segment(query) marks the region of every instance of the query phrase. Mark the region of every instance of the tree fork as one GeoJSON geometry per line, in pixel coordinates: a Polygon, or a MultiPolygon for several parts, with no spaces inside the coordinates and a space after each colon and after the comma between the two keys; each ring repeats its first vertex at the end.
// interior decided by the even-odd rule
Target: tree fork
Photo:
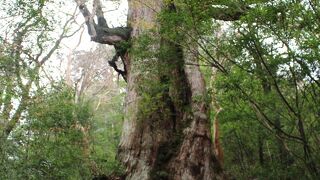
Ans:
{"type": "Polygon", "coordinates": [[[76,0],[80,10],[85,19],[86,25],[88,29],[88,33],[91,37],[92,41],[102,44],[114,45],[115,49],[116,49],[116,53],[112,59],[108,61],[108,64],[117,72],[122,76],[125,81],[127,81],[127,59],[127,47],[120,46],[122,42],[128,42],[130,38],[131,28],[129,27],[123,27],[109,28],[107,22],[105,18],[102,10],[102,6],[100,0],[94,0],[93,6],[93,10],[98,21],[98,24],[96,24],[93,18],[94,17],[90,12],[84,3],[83,3],[78,0],[76,0]],[[116,63],[119,57],[122,59],[123,66],[123,70],[119,69],[116,63]]]}

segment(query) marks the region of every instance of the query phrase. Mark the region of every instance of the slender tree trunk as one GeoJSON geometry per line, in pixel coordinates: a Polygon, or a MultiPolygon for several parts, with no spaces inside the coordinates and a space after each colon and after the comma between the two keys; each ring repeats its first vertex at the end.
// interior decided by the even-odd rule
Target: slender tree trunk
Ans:
{"type": "Polygon", "coordinates": [[[264,162],[264,153],[263,142],[263,138],[261,134],[258,134],[258,148],[259,160],[260,166],[261,166],[263,167],[265,163],[264,162]]]}
{"type": "MultiPolygon", "coordinates": [[[[219,122],[219,115],[222,110],[222,108],[218,102],[217,98],[216,96],[217,92],[214,86],[213,82],[215,82],[217,75],[217,71],[219,71],[215,68],[212,68],[211,83],[212,81],[211,89],[212,87],[212,106],[215,112],[214,120],[213,125],[213,149],[219,163],[223,166],[224,160],[224,154],[222,146],[220,141],[219,122]]],[[[223,64],[223,61],[222,62],[223,64]]]]}
{"type": "Polygon", "coordinates": [[[223,166],[224,160],[224,154],[220,140],[219,127],[219,121],[218,116],[222,109],[223,108],[219,108],[216,112],[214,119],[213,131],[214,133],[213,141],[214,145],[214,150],[215,154],[217,157],[217,159],[221,165],[222,166],[223,166]]]}
{"type": "MultiPolygon", "coordinates": [[[[281,136],[281,132],[280,131],[282,128],[280,115],[273,115],[269,118],[274,122],[275,129],[276,127],[277,141],[277,146],[279,155],[279,159],[281,163],[285,168],[290,165],[290,161],[292,161],[292,158],[289,151],[286,148],[284,140],[281,136]]],[[[267,97],[271,94],[272,90],[272,85],[269,81],[268,77],[265,73],[263,65],[260,58],[259,57],[256,53],[252,53],[255,59],[254,60],[256,67],[256,72],[262,84],[262,86],[263,92],[265,97],[267,97]]],[[[263,137],[259,134],[259,152],[260,164],[262,165],[263,160],[262,155],[263,157],[263,148],[260,146],[263,146],[263,141],[264,141],[263,137]]],[[[262,117],[260,116],[258,112],[256,112],[257,116],[260,120],[262,122],[264,121],[262,117]]],[[[276,105],[274,102],[270,102],[271,107],[276,107],[276,105]]]]}

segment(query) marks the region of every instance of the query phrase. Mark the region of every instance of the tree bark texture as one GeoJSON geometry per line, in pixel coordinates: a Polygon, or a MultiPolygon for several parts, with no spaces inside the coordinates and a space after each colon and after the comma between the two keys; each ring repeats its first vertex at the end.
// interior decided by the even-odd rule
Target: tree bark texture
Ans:
{"type": "MultiPolygon", "coordinates": [[[[197,45],[191,40],[186,40],[189,48],[179,46],[160,38],[159,41],[153,43],[149,49],[154,50],[165,47],[171,52],[169,57],[150,59],[145,59],[138,61],[134,53],[129,53],[125,58],[127,73],[127,95],[125,105],[125,118],[121,141],[119,147],[119,158],[124,164],[126,168],[126,179],[138,180],[149,179],[174,179],[181,180],[218,179],[223,179],[224,175],[221,168],[214,155],[212,149],[212,143],[210,137],[210,124],[208,112],[208,101],[205,100],[207,94],[204,80],[198,66],[193,64],[198,64],[198,59],[196,51],[197,45]],[[153,83],[161,85],[168,84],[168,85],[155,92],[151,91],[144,91],[143,87],[145,82],[141,79],[150,79],[153,83]],[[157,73],[150,73],[140,63],[154,61],[156,67],[168,67],[163,72],[157,73]],[[151,103],[146,105],[144,94],[149,92],[148,96],[158,98],[152,98],[151,103]],[[149,107],[148,112],[144,113],[145,107],[149,107]]],[[[166,7],[162,0],[147,0],[143,1],[135,0],[129,0],[128,24],[131,29],[132,48],[136,48],[135,40],[152,29],[153,36],[157,37],[159,34],[160,25],[157,21],[157,15],[162,9],[166,7]]]]}
{"type": "MultiPolygon", "coordinates": [[[[76,0],[81,12],[85,18],[88,31],[93,41],[104,44],[114,45],[117,53],[113,60],[109,62],[112,67],[120,56],[124,66],[122,75],[127,82],[127,95],[125,101],[125,116],[121,140],[119,146],[118,158],[126,167],[126,179],[135,180],[162,179],[191,180],[198,180],[225,179],[223,172],[213,153],[210,131],[209,111],[209,101],[206,99],[207,95],[205,83],[198,64],[197,43],[193,38],[186,38],[182,44],[173,42],[161,36],[161,23],[157,20],[158,13],[167,8],[173,8],[164,0],[129,0],[128,23],[128,28],[109,28],[103,16],[100,0],[95,0],[93,14],[97,16],[98,24],[94,23],[94,18],[81,0],[76,0]],[[144,37],[149,37],[153,40],[144,51],[158,55],[143,57],[136,54],[140,47],[139,40],[144,37]],[[130,41],[130,51],[123,50],[121,43],[130,41]],[[165,53],[156,54],[165,49],[165,53]]],[[[117,72],[120,70],[114,67],[117,72]]]]}

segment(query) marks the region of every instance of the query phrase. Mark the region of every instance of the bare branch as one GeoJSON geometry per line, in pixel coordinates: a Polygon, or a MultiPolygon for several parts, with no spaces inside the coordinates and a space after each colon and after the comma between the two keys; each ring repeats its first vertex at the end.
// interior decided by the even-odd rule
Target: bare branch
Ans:
{"type": "Polygon", "coordinates": [[[250,10],[253,5],[270,2],[274,0],[251,0],[253,1],[242,3],[236,3],[231,1],[227,1],[223,3],[219,2],[220,3],[213,3],[214,6],[213,7],[209,9],[211,17],[217,20],[230,21],[234,21],[239,20],[242,16],[246,15],[247,11],[250,10]]]}
{"type": "Polygon", "coordinates": [[[98,21],[98,26],[101,26],[108,27],[107,23],[104,17],[104,12],[103,14],[101,2],[100,0],[94,0],[94,9],[96,10],[96,14],[98,21]]]}
{"type": "Polygon", "coordinates": [[[76,1],[83,16],[84,16],[85,20],[88,30],[89,35],[91,36],[91,40],[98,43],[104,44],[115,45],[120,42],[125,41],[127,41],[130,37],[131,28],[123,27],[109,28],[103,14],[103,13],[100,0],[95,0],[94,3],[94,12],[98,19],[98,24],[95,23],[93,16],[90,12],[85,4],[78,1],[76,1]]]}
{"type": "Polygon", "coordinates": [[[113,60],[108,61],[109,65],[117,72],[122,76],[125,81],[127,81],[127,77],[126,76],[127,72],[124,70],[120,70],[117,65],[116,63],[117,59],[118,61],[119,55],[117,52],[112,59],[113,60]]]}

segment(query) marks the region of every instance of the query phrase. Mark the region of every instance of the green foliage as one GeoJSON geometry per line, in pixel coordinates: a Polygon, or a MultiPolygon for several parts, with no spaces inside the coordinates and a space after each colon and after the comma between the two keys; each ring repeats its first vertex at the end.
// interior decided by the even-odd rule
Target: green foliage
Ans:
{"type": "Polygon", "coordinates": [[[213,48],[214,52],[211,57],[204,53],[206,58],[216,63],[212,57],[226,60],[224,66],[225,71],[220,72],[214,83],[217,93],[218,101],[224,109],[219,115],[223,145],[225,153],[225,167],[235,176],[241,179],[255,178],[272,179],[276,177],[280,179],[290,179],[298,176],[304,179],[314,179],[318,176],[319,158],[319,150],[315,142],[319,138],[316,134],[320,133],[319,122],[313,121],[319,117],[318,93],[319,87],[317,71],[319,70],[318,41],[314,38],[317,34],[318,24],[311,25],[310,21],[315,19],[319,6],[314,6],[310,10],[310,2],[277,1],[267,4],[259,4],[238,21],[230,24],[228,32],[220,40],[213,38],[211,44],[218,44],[214,47],[204,43],[207,49],[213,48]]]}
{"type": "MultiPolygon", "coordinates": [[[[132,74],[138,78],[134,85],[140,99],[138,104],[139,114],[138,119],[150,119],[150,124],[155,126],[172,113],[169,105],[173,102],[186,112],[191,107],[183,107],[185,102],[178,102],[181,89],[186,88],[181,86],[185,79],[174,79],[172,73],[183,73],[183,55],[182,48],[188,48],[191,42],[197,43],[201,69],[206,72],[206,81],[211,84],[218,102],[223,109],[219,116],[221,140],[224,149],[225,169],[238,179],[293,179],[297,177],[304,179],[316,179],[319,175],[320,158],[319,141],[320,124],[319,119],[320,86],[319,79],[320,59],[319,21],[320,4],[315,1],[278,1],[252,0],[242,1],[216,0],[176,0],[174,8],[169,0],[164,4],[169,8],[158,14],[159,29],[153,29],[138,38],[118,45],[120,52],[129,49],[133,60],[132,74]],[[224,7],[227,14],[231,14],[239,9],[248,11],[238,21],[227,23],[212,20],[212,7],[224,7]],[[212,66],[219,70],[214,82],[210,82],[212,66]],[[144,72],[133,72],[141,68],[144,72]],[[260,2],[254,5],[249,4],[260,2]]],[[[115,158],[120,137],[123,116],[122,111],[123,94],[115,93],[109,101],[97,99],[87,102],[83,96],[80,102],[75,103],[75,92],[61,85],[46,92],[38,86],[36,92],[28,91],[21,79],[31,80],[30,86],[39,83],[39,70],[28,55],[45,51],[52,43],[49,32],[53,31],[56,22],[54,16],[44,16],[44,5],[52,1],[43,0],[17,0],[12,4],[4,6],[9,15],[19,15],[19,22],[13,23],[9,29],[15,29],[12,41],[20,46],[23,41],[29,41],[20,53],[15,48],[0,46],[0,102],[1,108],[0,125],[7,123],[13,108],[11,102],[22,99],[26,108],[22,114],[21,120],[6,140],[0,142],[0,179],[90,179],[94,175],[122,174],[124,169],[115,158]]],[[[176,145],[169,144],[170,149],[165,149],[159,155],[159,161],[165,161],[176,151],[176,145]]],[[[167,179],[168,173],[164,171],[153,172],[154,179],[167,179]]],[[[193,97],[195,101],[208,101],[211,94],[206,97],[201,96],[193,97]]],[[[180,143],[181,137],[176,137],[176,144],[180,143]]],[[[4,37],[0,37],[0,43],[4,43],[4,37]]],[[[161,162],[156,165],[161,166],[161,162]]]]}
{"type": "MultiPolygon", "coordinates": [[[[94,112],[92,119],[92,126],[90,131],[91,141],[91,158],[95,163],[97,167],[97,174],[111,175],[123,175],[124,169],[120,163],[116,158],[118,145],[120,141],[121,132],[123,119],[123,103],[124,93],[115,93],[109,101],[101,102],[100,108],[94,112]]],[[[92,104],[98,103],[97,101],[92,104]]]]}
{"type": "MultiPolygon", "coordinates": [[[[46,80],[40,79],[44,75],[41,71],[43,65],[57,48],[61,40],[55,41],[58,32],[65,32],[57,37],[67,37],[66,32],[70,31],[69,27],[60,28],[65,25],[66,13],[56,13],[65,2],[61,1],[33,0],[19,0],[15,1],[1,1],[0,16],[1,21],[0,46],[0,173],[0,179],[91,179],[93,175],[117,173],[122,174],[123,170],[116,158],[116,149],[120,136],[122,117],[122,106],[123,96],[115,96],[113,100],[117,106],[110,105],[107,111],[99,112],[104,115],[100,118],[98,113],[93,116],[94,111],[91,106],[95,103],[84,99],[76,103],[77,98],[81,99],[84,97],[75,97],[75,92],[61,83],[46,85],[46,80]],[[110,113],[109,124],[105,124],[105,112],[110,113]]],[[[120,44],[125,48],[131,44],[120,44]]]]}
{"type": "Polygon", "coordinates": [[[10,140],[3,145],[1,151],[2,154],[1,159],[6,162],[0,166],[0,175],[1,179],[71,179],[90,178],[91,176],[88,159],[84,154],[85,148],[84,141],[85,135],[79,126],[87,126],[90,121],[89,106],[84,106],[80,107],[74,103],[74,99],[73,92],[65,87],[61,87],[61,89],[55,89],[48,93],[42,95],[38,95],[34,101],[33,105],[28,107],[29,110],[24,123],[21,123],[19,127],[12,133],[10,140]]]}
{"type": "Polygon", "coordinates": [[[123,166],[116,160],[117,146],[119,142],[123,116],[122,109],[123,94],[113,96],[109,103],[103,102],[98,110],[94,112],[91,107],[96,105],[94,101],[89,103],[85,98],[79,103],[75,103],[74,91],[59,83],[47,92],[43,92],[34,97],[23,122],[12,133],[8,140],[1,144],[0,155],[0,179],[90,179],[95,175],[123,175],[123,166]]]}
{"type": "Polygon", "coordinates": [[[131,49],[130,50],[136,59],[137,63],[138,63],[143,60],[148,59],[151,61],[151,59],[155,57],[156,53],[156,52],[152,50],[155,48],[151,47],[157,42],[154,41],[156,41],[153,37],[151,30],[150,32],[146,32],[137,39],[133,39],[133,48],[131,49]]]}

